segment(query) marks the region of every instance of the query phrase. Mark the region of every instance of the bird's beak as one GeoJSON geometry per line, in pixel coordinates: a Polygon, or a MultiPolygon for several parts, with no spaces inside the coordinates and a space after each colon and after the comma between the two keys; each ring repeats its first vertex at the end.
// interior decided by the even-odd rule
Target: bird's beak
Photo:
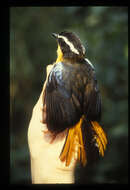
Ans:
{"type": "Polygon", "coordinates": [[[58,38],[58,34],[54,33],[52,33],[52,36],[57,39],[58,38]]]}

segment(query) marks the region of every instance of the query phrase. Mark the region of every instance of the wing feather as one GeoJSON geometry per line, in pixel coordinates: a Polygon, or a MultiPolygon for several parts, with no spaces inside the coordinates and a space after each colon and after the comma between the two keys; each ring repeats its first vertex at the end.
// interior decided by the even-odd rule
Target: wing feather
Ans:
{"type": "Polygon", "coordinates": [[[80,103],[77,97],[78,92],[73,92],[72,86],[73,86],[71,81],[74,79],[74,76],[69,74],[72,72],[72,71],[71,65],[68,65],[67,69],[65,64],[60,62],[56,64],[50,73],[48,77],[47,85],[45,90],[44,99],[44,104],[46,104],[46,122],[49,130],[52,131],[58,132],[62,131],[68,127],[70,127],[76,124],[80,118],[81,114],[80,103]]]}

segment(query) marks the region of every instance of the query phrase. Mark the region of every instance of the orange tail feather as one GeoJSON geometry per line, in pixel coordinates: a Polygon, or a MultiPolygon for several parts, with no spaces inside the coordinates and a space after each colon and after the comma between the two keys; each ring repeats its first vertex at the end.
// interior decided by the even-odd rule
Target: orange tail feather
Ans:
{"type": "Polygon", "coordinates": [[[83,139],[82,135],[82,131],[81,128],[84,117],[82,117],[78,123],[74,126],[69,129],[65,144],[63,148],[63,150],[60,155],[60,159],[61,161],[65,161],[65,165],[68,166],[69,166],[73,157],[73,155],[75,151],[75,146],[78,146],[78,151],[77,149],[78,156],[78,160],[84,165],[86,165],[87,162],[86,155],[84,147],[83,139]],[[77,138],[77,144],[76,141],[76,136],[77,138]]]}
{"type": "Polygon", "coordinates": [[[101,154],[101,156],[104,156],[104,152],[106,149],[107,142],[107,138],[105,133],[101,126],[97,123],[99,122],[94,121],[90,122],[92,123],[93,129],[95,131],[96,135],[94,137],[98,146],[99,150],[99,154],[101,154]]]}
{"type": "MultiPolygon", "coordinates": [[[[68,130],[68,134],[66,138],[66,142],[65,143],[62,151],[60,155],[60,159],[63,163],[65,160],[65,165],[68,166],[69,166],[71,162],[74,155],[76,146],[77,146],[77,156],[78,161],[80,161],[83,165],[84,166],[86,165],[87,161],[86,153],[84,145],[82,131],[81,129],[83,120],[84,120],[84,116],[82,116],[79,122],[74,126],[69,129],[68,130]],[[76,141],[77,138],[77,143],[76,141]]],[[[106,149],[107,142],[107,138],[105,133],[101,126],[95,121],[91,121],[92,127],[92,131],[93,129],[95,133],[94,135],[94,139],[95,139],[99,150],[99,154],[102,156],[104,156],[104,152],[106,149]]]]}

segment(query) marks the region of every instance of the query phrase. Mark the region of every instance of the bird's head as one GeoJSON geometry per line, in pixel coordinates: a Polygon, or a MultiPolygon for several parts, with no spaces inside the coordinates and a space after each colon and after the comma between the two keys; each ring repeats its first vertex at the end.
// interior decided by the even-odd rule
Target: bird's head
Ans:
{"type": "Polygon", "coordinates": [[[63,31],[65,32],[62,32],[58,34],[52,33],[53,37],[55,37],[58,43],[57,56],[57,61],[55,62],[62,61],[62,59],[83,59],[85,56],[85,48],[82,44],[78,36],[75,34],[71,32],[63,31]]]}

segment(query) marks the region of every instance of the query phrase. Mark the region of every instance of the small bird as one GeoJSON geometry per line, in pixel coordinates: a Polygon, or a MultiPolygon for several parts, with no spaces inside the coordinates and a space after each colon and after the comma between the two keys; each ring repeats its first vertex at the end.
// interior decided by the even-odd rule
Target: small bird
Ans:
{"type": "Polygon", "coordinates": [[[59,133],[67,129],[67,134],[64,146],[59,156],[60,160],[65,163],[66,166],[69,166],[71,162],[75,148],[75,138],[78,145],[77,155],[78,153],[78,159],[84,167],[89,160],[89,154],[93,152],[98,152],[99,155],[104,156],[104,152],[106,148],[107,142],[107,138],[105,133],[99,123],[101,118],[101,97],[96,78],[95,69],[91,62],[85,57],[85,48],[82,44],[78,36],[74,33],[66,31],[64,31],[58,34],[52,33],[53,37],[55,37],[58,45],[56,62],[55,62],[53,67],[48,76],[46,85],[43,97],[43,105],[45,105],[46,111],[46,117],[45,122],[47,125],[48,130],[52,132],[55,136],[59,133]]]}

